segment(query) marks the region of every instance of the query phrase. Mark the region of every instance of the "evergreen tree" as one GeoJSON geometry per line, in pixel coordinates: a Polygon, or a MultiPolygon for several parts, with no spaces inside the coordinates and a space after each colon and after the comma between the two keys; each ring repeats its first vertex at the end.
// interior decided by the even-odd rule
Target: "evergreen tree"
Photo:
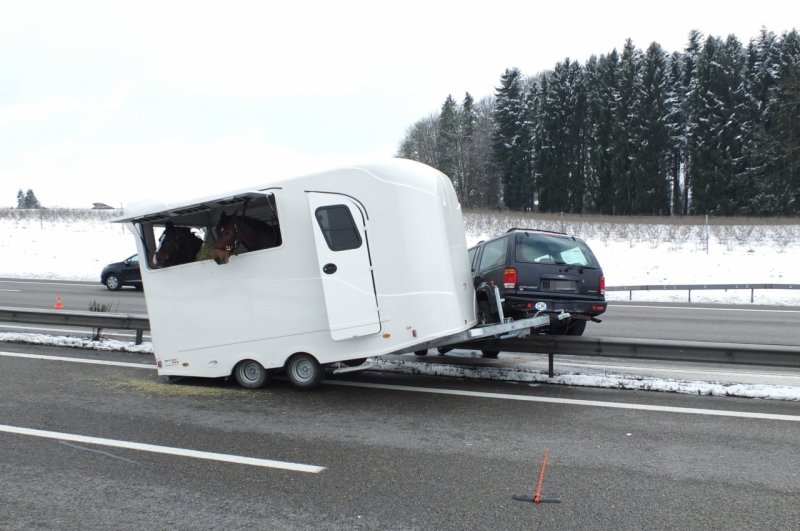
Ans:
{"type": "Polygon", "coordinates": [[[614,134],[612,138],[613,153],[611,164],[616,178],[615,203],[617,213],[627,215],[632,213],[638,190],[632,156],[636,148],[635,104],[641,83],[640,74],[642,59],[642,53],[633,44],[632,39],[627,39],[620,58],[619,75],[619,87],[617,99],[614,134]]]}
{"type": "Polygon", "coordinates": [[[612,165],[612,161],[615,157],[613,140],[615,136],[617,107],[619,86],[619,55],[615,49],[610,54],[590,59],[586,67],[588,163],[587,184],[589,200],[594,210],[604,214],[616,214],[615,196],[616,180],[612,165]]]}
{"type": "Polygon", "coordinates": [[[531,93],[535,100],[534,138],[534,165],[536,169],[539,209],[548,212],[582,212],[585,192],[585,158],[584,139],[586,104],[583,71],[579,64],[567,59],[563,62],[558,63],[553,71],[541,77],[538,91],[531,93]]]}
{"type": "Polygon", "coordinates": [[[438,119],[438,130],[436,139],[438,160],[435,167],[447,175],[453,182],[457,192],[460,196],[461,185],[458,170],[458,152],[457,154],[459,131],[459,119],[457,105],[451,95],[448,95],[442,106],[438,119]]]}
{"type": "Polygon", "coordinates": [[[32,189],[28,189],[23,195],[23,191],[19,188],[17,195],[17,208],[24,209],[37,209],[42,207],[39,201],[36,197],[32,189]]]}
{"type": "Polygon", "coordinates": [[[683,147],[685,143],[685,121],[682,75],[684,64],[683,54],[675,51],[670,57],[668,63],[666,108],[667,106],[667,117],[665,121],[665,126],[668,136],[669,151],[667,155],[667,163],[669,175],[670,193],[670,207],[668,211],[671,215],[681,215],[685,214],[683,206],[683,183],[684,168],[683,147]]]}
{"type": "Polygon", "coordinates": [[[697,150],[695,146],[700,104],[701,91],[698,87],[697,74],[697,65],[701,47],[702,35],[699,31],[693,29],[690,33],[688,43],[683,56],[683,77],[682,81],[683,97],[683,116],[685,120],[682,143],[684,184],[682,201],[684,214],[689,214],[692,208],[691,195],[694,185],[693,180],[694,170],[692,154],[697,150]]]}
{"type": "Polygon", "coordinates": [[[475,149],[473,145],[473,135],[475,130],[477,118],[474,106],[474,101],[471,95],[467,92],[465,95],[461,108],[459,127],[458,146],[457,150],[458,154],[458,174],[461,180],[461,191],[460,200],[462,205],[468,209],[471,205],[471,199],[470,191],[474,188],[473,180],[473,176],[474,159],[471,155],[475,149]]]}
{"type": "Polygon", "coordinates": [[[493,115],[495,124],[492,139],[493,158],[500,172],[503,185],[503,201],[507,207],[519,210],[531,206],[533,201],[530,156],[530,144],[531,136],[526,118],[526,103],[522,73],[516,68],[506,70],[501,78],[501,85],[496,90],[496,101],[493,115]]]}
{"type": "Polygon", "coordinates": [[[790,215],[800,213],[800,36],[796,30],[783,35],[780,45],[780,53],[777,66],[775,83],[771,88],[764,115],[766,122],[770,124],[767,169],[771,187],[778,200],[775,213],[790,215]]]}
{"type": "Polygon", "coordinates": [[[749,211],[756,215],[767,215],[779,211],[779,200],[773,189],[768,175],[771,126],[770,121],[764,116],[776,81],[780,52],[779,42],[775,34],[763,28],[758,37],[750,42],[747,49],[746,86],[748,115],[745,124],[746,135],[743,148],[743,160],[752,192],[749,211]]]}
{"type": "Polygon", "coordinates": [[[631,213],[650,215],[663,215],[669,211],[669,197],[667,191],[667,183],[669,178],[668,157],[670,150],[667,122],[669,112],[667,103],[668,91],[667,55],[657,43],[652,43],[648,48],[642,61],[641,80],[631,119],[634,126],[634,143],[631,147],[633,151],[634,164],[631,171],[636,192],[632,198],[631,213]]]}
{"type": "Polygon", "coordinates": [[[707,37],[697,63],[697,80],[699,91],[692,157],[693,173],[692,193],[695,208],[698,213],[712,213],[720,215],[732,215],[740,212],[743,190],[739,184],[741,172],[742,150],[742,104],[744,100],[743,82],[744,55],[737,39],[731,35],[725,42],[715,37],[707,37]]]}

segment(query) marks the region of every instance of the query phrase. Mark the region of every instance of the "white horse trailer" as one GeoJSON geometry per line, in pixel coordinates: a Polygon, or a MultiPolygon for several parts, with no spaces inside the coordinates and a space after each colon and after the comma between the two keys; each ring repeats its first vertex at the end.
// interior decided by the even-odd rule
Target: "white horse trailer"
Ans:
{"type": "Polygon", "coordinates": [[[136,205],[115,221],[124,222],[136,237],[153,346],[160,376],[225,377],[232,375],[245,387],[263,386],[272,371],[285,370],[292,384],[307,389],[318,385],[326,367],[354,366],[370,357],[399,352],[483,335],[471,330],[476,324],[475,294],[468,257],[461,211],[449,178],[437,170],[413,161],[394,159],[385,162],[344,168],[305,176],[275,180],[255,188],[176,204],[136,205]],[[222,266],[200,253],[194,262],[156,269],[153,260],[158,230],[171,221],[176,227],[189,227],[213,246],[214,228],[223,213],[258,218],[281,236],[276,247],[238,253],[222,266]]]}

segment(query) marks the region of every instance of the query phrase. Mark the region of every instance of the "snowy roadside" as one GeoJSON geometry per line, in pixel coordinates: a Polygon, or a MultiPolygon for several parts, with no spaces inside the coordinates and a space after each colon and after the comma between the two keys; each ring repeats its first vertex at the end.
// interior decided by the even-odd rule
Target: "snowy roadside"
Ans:
{"type": "MultiPolygon", "coordinates": [[[[800,401],[800,386],[788,386],[746,383],[729,383],[661,378],[615,374],[606,370],[596,374],[568,372],[549,378],[546,371],[523,365],[499,367],[477,367],[457,363],[449,356],[447,364],[427,361],[410,361],[401,356],[387,356],[373,359],[372,370],[410,374],[453,377],[480,380],[491,380],[521,383],[558,385],[665,392],[708,396],[737,397],[790,401],[800,401]]],[[[152,343],[147,342],[137,345],[132,342],[104,339],[96,341],[84,338],[23,333],[0,333],[0,342],[9,342],[55,346],[107,351],[113,351],[152,354],[152,343]]]]}

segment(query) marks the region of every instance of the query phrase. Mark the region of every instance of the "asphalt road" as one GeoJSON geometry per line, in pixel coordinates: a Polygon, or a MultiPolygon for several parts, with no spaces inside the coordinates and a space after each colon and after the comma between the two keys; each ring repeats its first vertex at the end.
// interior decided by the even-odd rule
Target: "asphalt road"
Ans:
{"type": "Polygon", "coordinates": [[[800,453],[800,406],[794,403],[530,385],[362,373],[327,381],[318,391],[301,393],[282,380],[254,392],[220,381],[162,382],[150,367],[150,356],[99,353],[4,343],[0,369],[0,528],[9,529],[542,529],[794,529],[800,519],[800,453]],[[537,504],[512,500],[513,495],[532,495],[544,450],[550,451],[541,495],[561,502],[537,504]],[[20,354],[128,362],[134,366],[105,365],[16,357],[20,354]],[[246,464],[242,457],[324,468],[315,472],[246,464]],[[221,461],[218,455],[186,456],[185,449],[222,454],[237,462],[221,461]],[[102,439],[77,440],[76,435],[102,439]]]}
{"type": "MultiPolygon", "coordinates": [[[[759,344],[797,345],[800,341],[797,330],[800,323],[800,308],[777,308],[773,307],[668,303],[641,303],[611,302],[605,314],[601,316],[603,323],[589,323],[585,335],[599,337],[616,337],[646,339],[667,339],[759,344]]],[[[53,308],[56,296],[59,296],[65,309],[87,310],[92,302],[112,305],[112,311],[123,313],[147,314],[144,294],[130,287],[113,293],[99,283],[41,280],[0,279],[0,306],[14,306],[30,308],[53,308]]]]}

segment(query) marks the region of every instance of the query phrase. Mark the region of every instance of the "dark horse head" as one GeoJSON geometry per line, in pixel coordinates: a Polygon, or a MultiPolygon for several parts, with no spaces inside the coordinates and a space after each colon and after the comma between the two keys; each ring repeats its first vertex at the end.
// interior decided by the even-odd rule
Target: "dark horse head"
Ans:
{"type": "Polygon", "coordinates": [[[280,245],[280,234],[278,229],[260,220],[250,217],[238,215],[238,210],[229,216],[223,211],[215,228],[216,242],[211,256],[217,264],[227,264],[232,254],[238,254],[240,246],[249,251],[259,250],[280,245]]]}
{"type": "Polygon", "coordinates": [[[159,246],[153,257],[154,266],[157,268],[167,267],[191,262],[195,260],[197,254],[202,246],[202,240],[193,233],[186,227],[176,227],[172,221],[167,221],[164,232],[159,241],[159,246]]]}

